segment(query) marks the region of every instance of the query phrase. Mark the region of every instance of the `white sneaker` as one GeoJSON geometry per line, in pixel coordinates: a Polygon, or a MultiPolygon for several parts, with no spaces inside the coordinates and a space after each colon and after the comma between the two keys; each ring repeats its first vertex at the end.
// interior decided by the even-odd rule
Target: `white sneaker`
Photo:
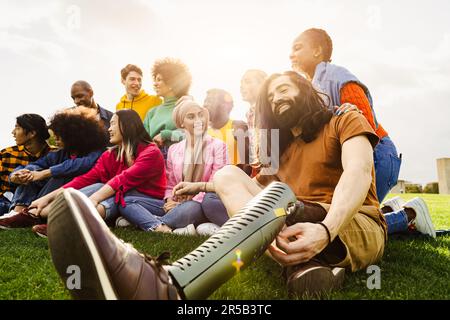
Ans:
{"type": "Polygon", "coordinates": [[[173,230],[173,233],[180,235],[197,235],[196,229],[195,228],[193,224],[189,224],[189,225],[183,228],[180,228],[173,230]]]}
{"type": "Polygon", "coordinates": [[[121,216],[117,218],[115,223],[116,227],[127,227],[131,225],[131,223],[127,220],[121,216]]]}
{"type": "Polygon", "coordinates": [[[410,208],[414,210],[416,214],[416,217],[409,224],[413,226],[418,231],[424,234],[426,234],[436,239],[436,232],[431,219],[428,208],[424,200],[420,198],[416,197],[403,205],[404,208],[410,208]]]}
{"type": "Polygon", "coordinates": [[[400,196],[396,196],[386,201],[382,204],[382,207],[388,207],[392,209],[391,213],[392,212],[395,212],[400,210],[403,209],[403,204],[404,206],[405,202],[400,196]]]}
{"type": "Polygon", "coordinates": [[[13,210],[9,212],[4,214],[5,215],[0,216],[0,219],[4,219],[9,218],[13,216],[14,216],[20,212],[17,212],[13,210]]]}
{"type": "Polygon", "coordinates": [[[196,231],[199,235],[210,236],[217,232],[220,228],[218,225],[211,223],[204,223],[197,226],[196,231]]]}

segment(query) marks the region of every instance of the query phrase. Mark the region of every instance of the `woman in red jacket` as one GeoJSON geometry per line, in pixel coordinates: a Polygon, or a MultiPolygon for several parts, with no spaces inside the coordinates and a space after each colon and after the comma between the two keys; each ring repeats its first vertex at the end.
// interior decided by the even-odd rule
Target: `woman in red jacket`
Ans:
{"type": "MultiPolygon", "coordinates": [[[[114,221],[120,214],[133,224],[146,231],[157,230],[158,222],[151,212],[151,207],[162,207],[164,203],[163,199],[166,186],[166,180],[164,160],[161,152],[155,144],[150,142],[150,138],[144,127],[138,114],[133,110],[118,110],[111,119],[111,125],[109,129],[110,143],[115,146],[103,153],[93,168],[85,174],[76,178],[62,187],[78,189],[89,197],[101,217],[107,221],[114,221]],[[132,213],[143,208],[148,212],[148,217],[141,214],[137,217],[132,213]]],[[[51,203],[61,189],[59,189],[35,201],[30,205],[29,210],[20,216],[26,226],[34,225],[33,230],[40,235],[46,235],[45,219],[48,213],[51,203]]]]}

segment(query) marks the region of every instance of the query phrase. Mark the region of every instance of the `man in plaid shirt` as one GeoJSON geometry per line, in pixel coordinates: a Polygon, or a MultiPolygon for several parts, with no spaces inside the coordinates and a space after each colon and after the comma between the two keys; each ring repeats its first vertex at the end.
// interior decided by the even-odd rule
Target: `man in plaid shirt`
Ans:
{"type": "MultiPolygon", "coordinates": [[[[24,166],[31,162],[35,161],[48,153],[52,149],[46,142],[49,136],[45,119],[36,114],[25,114],[16,118],[16,124],[12,133],[16,141],[17,145],[0,150],[0,216],[9,211],[10,201],[15,190],[16,186],[9,181],[9,176],[17,166],[24,166]]],[[[19,179],[25,182],[29,179],[28,175],[24,173],[19,179]]]]}

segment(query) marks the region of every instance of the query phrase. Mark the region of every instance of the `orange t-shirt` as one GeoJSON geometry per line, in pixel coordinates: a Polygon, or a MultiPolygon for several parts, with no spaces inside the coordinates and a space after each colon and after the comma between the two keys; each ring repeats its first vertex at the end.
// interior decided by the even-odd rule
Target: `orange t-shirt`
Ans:
{"type": "MultiPolygon", "coordinates": [[[[374,148],[378,142],[378,138],[365,118],[360,113],[354,112],[349,112],[340,116],[333,116],[329,123],[325,125],[318,135],[313,141],[306,143],[300,138],[296,138],[284,152],[280,160],[280,167],[277,174],[271,177],[258,175],[256,178],[262,185],[266,185],[273,180],[277,180],[285,183],[293,190],[299,200],[313,202],[318,202],[330,204],[332,200],[334,191],[343,172],[341,159],[343,143],[350,138],[361,135],[366,135],[374,148]]],[[[372,169],[372,182],[364,204],[378,208],[379,204],[377,199],[375,186],[374,169],[372,169]]]]}
{"type": "Polygon", "coordinates": [[[341,99],[340,104],[349,103],[356,105],[363,113],[363,114],[368,121],[372,128],[380,139],[381,139],[388,135],[388,134],[380,124],[376,127],[375,122],[374,115],[368,99],[363,89],[357,83],[351,82],[343,86],[340,92],[341,99]]]}

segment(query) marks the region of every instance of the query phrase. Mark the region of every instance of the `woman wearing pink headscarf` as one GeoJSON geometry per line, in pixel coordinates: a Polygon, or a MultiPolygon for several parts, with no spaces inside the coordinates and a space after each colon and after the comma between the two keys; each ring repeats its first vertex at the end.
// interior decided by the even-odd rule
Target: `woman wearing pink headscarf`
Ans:
{"type": "Polygon", "coordinates": [[[173,120],[177,127],[185,131],[186,139],[173,145],[169,148],[166,167],[167,177],[167,184],[164,209],[167,213],[159,219],[162,223],[172,229],[188,227],[182,233],[196,234],[194,227],[202,223],[210,221],[216,224],[224,219],[229,217],[215,217],[216,210],[203,210],[202,203],[204,196],[203,192],[194,196],[184,197],[173,196],[173,188],[180,182],[206,182],[211,181],[216,171],[229,163],[227,148],[223,141],[213,138],[207,134],[209,119],[208,110],[195,102],[189,97],[185,96],[179,100],[173,112],[173,120]]]}

